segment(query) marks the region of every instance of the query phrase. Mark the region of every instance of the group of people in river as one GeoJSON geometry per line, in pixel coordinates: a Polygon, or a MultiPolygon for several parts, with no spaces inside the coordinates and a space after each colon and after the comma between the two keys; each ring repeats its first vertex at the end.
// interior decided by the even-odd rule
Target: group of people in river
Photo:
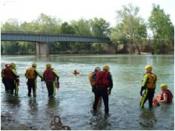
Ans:
{"type": "MultiPolygon", "coordinates": [[[[154,105],[154,107],[160,105],[160,103],[172,103],[173,95],[169,89],[167,84],[162,84],[160,85],[161,91],[154,99],[154,97],[156,86],[157,78],[156,74],[151,70],[153,70],[151,65],[146,65],[145,68],[145,72],[140,91],[141,98],[140,103],[140,107],[143,108],[146,101],[148,100],[150,110],[154,105]]],[[[100,67],[96,67],[93,72],[90,73],[88,77],[92,88],[92,92],[94,93],[94,98],[93,111],[96,112],[98,107],[99,102],[102,97],[103,101],[105,110],[105,114],[109,114],[109,96],[113,87],[113,83],[112,76],[110,72],[110,68],[109,65],[104,65],[102,69],[100,67]]],[[[27,79],[28,95],[30,98],[32,93],[34,98],[35,96],[36,98],[37,81],[37,77],[41,77],[41,81],[44,81],[46,85],[48,92],[48,97],[54,97],[56,88],[59,88],[59,77],[54,68],[52,68],[51,64],[46,64],[46,68],[43,73],[44,74],[40,74],[37,70],[37,66],[34,62],[25,72],[25,76],[27,79]]],[[[19,76],[17,73],[16,68],[16,64],[12,63],[10,64],[5,64],[5,67],[1,70],[2,81],[4,85],[5,89],[6,92],[12,95],[18,96],[19,84],[19,76]]],[[[72,73],[76,76],[80,74],[81,73],[76,70],[72,73]]]]}
{"type": "MultiPolygon", "coordinates": [[[[59,77],[56,72],[52,67],[51,64],[46,64],[46,68],[42,75],[36,70],[37,66],[34,62],[32,65],[32,66],[27,69],[25,73],[25,77],[27,78],[28,96],[30,97],[33,91],[33,97],[36,97],[37,81],[37,79],[38,75],[41,79],[41,81],[45,81],[46,86],[48,91],[48,96],[50,97],[54,97],[55,95],[55,89],[58,88],[59,88],[59,77]]],[[[1,73],[2,79],[2,81],[5,87],[5,91],[8,93],[9,93],[12,95],[18,96],[19,84],[19,75],[17,75],[16,69],[16,65],[13,63],[9,64],[6,64],[4,70],[3,68],[1,73]]]]}
{"type": "MultiPolygon", "coordinates": [[[[153,105],[155,107],[160,105],[160,103],[165,103],[169,104],[172,103],[173,95],[169,89],[168,90],[168,85],[164,83],[160,85],[161,91],[157,94],[155,98],[154,97],[156,87],[157,77],[152,71],[152,66],[150,65],[146,65],[145,68],[144,78],[143,78],[141,87],[140,92],[141,99],[140,102],[140,107],[143,108],[146,101],[148,100],[149,105],[149,109],[152,109],[153,105]]],[[[103,100],[105,109],[105,113],[109,114],[108,99],[108,95],[110,95],[113,87],[113,82],[111,73],[109,71],[110,69],[108,65],[105,65],[104,64],[102,72],[100,67],[96,67],[94,71],[95,72],[90,73],[89,76],[89,80],[91,84],[92,90],[93,93],[94,91],[95,99],[93,106],[93,110],[95,111],[97,110],[97,106],[102,96],[103,100]]]]}
{"type": "Polygon", "coordinates": [[[154,97],[156,86],[157,78],[156,74],[151,70],[153,70],[151,65],[146,65],[145,68],[145,72],[144,77],[142,81],[142,85],[141,87],[140,94],[142,97],[141,96],[140,107],[143,108],[144,108],[144,105],[147,100],[148,100],[149,104],[149,108],[151,109],[153,105],[154,107],[158,106],[161,103],[172,103],[173,96],[171,92],[168,88],[168,85],[164,83],[163,82],[160,86],[161,90],[160,94],[159,92],[155,98],[154,97]],[[144,90],[144,94],[143,92],[144,90]]]}

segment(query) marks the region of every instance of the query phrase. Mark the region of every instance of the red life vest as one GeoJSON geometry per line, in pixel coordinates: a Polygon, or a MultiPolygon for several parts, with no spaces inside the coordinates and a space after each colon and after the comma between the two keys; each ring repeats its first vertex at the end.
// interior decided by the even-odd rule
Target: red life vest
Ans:
{"type": "Polygon", "coordinates": [[[96,87],[101,87],[105,88],[109,87],[109,74],[110,76],[109,72],[101,71],[100,71],[96,73],[96,87]]]}
{"type": "Polygon", "coordinates": [[[7,79],[14,79],[15,78],[13,73],[11,69],[8,67],[6,67],[3,71],[4,78],[7,79]]]}
{"type": "Polygon", "coordinates": [[[46,69],[43,75],[45,81],[54,81],[56,76],[55,75],[53,71],[51,70],[53,69],[46,69]]]}
{"type": "Polygon", "coordinates": [[[172,101],[173,96],[171,92],[167,89],[165,90],[163,90],[161,94],[161,100],[163,100],[163,98],[164,92],[167,96],[167,103],[171,103],[172,101]]]}

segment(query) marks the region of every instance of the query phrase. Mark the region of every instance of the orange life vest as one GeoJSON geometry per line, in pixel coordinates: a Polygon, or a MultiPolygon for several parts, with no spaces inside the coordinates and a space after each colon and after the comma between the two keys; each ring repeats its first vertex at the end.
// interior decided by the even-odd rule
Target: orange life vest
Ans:
{"type": "Polygon", "coordinates": [[[91,86],[95,86],[96,83],[95,72],[93,72],[89,74],[89,80],[91,84],[91,86]]]}
{"type": "Polygon", "coordinates": [[[144,75],[147,75],[148,79],[146,85],[147,88],[150,89],[154,89],[155,87],[156,79],[157,79],[155,74],[151,73],[147,73],[144,75]]]}
{"type": "Polygon", "coordinates": [[[26,77],[29,79],[35,79],[37,75],[34,68],[32,67],[26,70],[26,77]]]}

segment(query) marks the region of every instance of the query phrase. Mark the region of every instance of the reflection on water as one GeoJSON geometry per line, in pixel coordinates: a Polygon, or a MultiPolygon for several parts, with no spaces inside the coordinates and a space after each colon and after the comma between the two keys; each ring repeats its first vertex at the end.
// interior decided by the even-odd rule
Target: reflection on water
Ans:
{"type": "Polygon", "coordinates": [[[153,128],[156,123],[156,121],[157,121],[153,110],[143,109],[140,113],[139,119],[141,119],[139,121],[141,126],[146,129],[153,129],[153,128]]]}
{"type": "Polygon", "coordinates": [[[51,108],[52,108],[56,107],[56,101],[55,97],[51,97],[53,98],[49,98],[48,101],[48,107],[51,108]]]}
{"type": "Polygon", "coordinates": [[[165,113],[169,112],[172,107],[172,104],[161,104],[160,109],[161,111],[165,113]]]}
{"type": "Polygon", "coordinates": [[[26,56],[2,56],[2,64],[14,62],[17,66],[17,71],[20,76],[20,80],[19,97],[5,95],[4,87],[2,84],[1,97],[1,112],[11,112],[15,119],[21,123],[32,126],[34,129],[49,130],[51,121],[56,116],[60,116],[63,124],[68,125],[73,129],[109,129],[107,130],[116,129],[133,129],[137,130],[148,129],[174,129],[174,104],[170,105],[162,105],[150,111],[147,108],[147,104],[145,104],[146,110],[139,110],[139,104],[140,96],[139,94],[141,81],[143,77],[144,67],[146,64],[151,63],[154,67],[154,71],[158,77],[156,92],[156,94],[159,90],[158,86],[162,83],[168,83],[170,89],[173,93],[174,81],[174,71],[173,73],[174,65],[173,56],[151,56],[153,55],[146,56],[124,55],[94,56],[66,56],[63,55],[59,56],[50,56],[49,58],[41,57],[39,58],[31,56],[30,57],[26,56]],[[104,109],[103,100],[99,108],[97,113],[91,112],[94,99],[94,95],[91,90],[91,86],[89,84],[88,76],[89,72],[93,71],[95,66],[99,66],[101,67],[106,63],[110,65],[110,70],[113,77],[114,86],[109,99],[109,110],[110,116],[106,117],[104,113],[104,109]],[[55,97],[50,99],[48,97],[47,89],[44,83],[41,83],[39,78],[37,82],[37,97],[35,98],[27,96],[26,79],[24,75],[26,69],[34,60],[37,64],[37,68],[40,73],[44,71],[46,63],[51,63],[60,76],[60,87],[55,97]],[[72,73],[75,68],[82,73],[76,78],[72,73]]]}
{"type": "Polygon", "coordinates": [[[30,111],[31,112],[39,111],[38,110],[36,98],[29,98],[28,103],[30,111]]]}
{"type": "Polygon", "coordinates": [[[3,97],[3,101],[6,102],[13,107],[14,106],[20,106],[20,98],[18,96],[14,96],[10,94],[5,93],[3,97]]]}
{"type": "Polygon", "coordinates": [[[104,112],[100,110],[98,112],[94,113],[93,111],[92,116],[92,118],[91,116],[89,121],[91,122],[89,122],[93,130],[101,130],[104,129],[102,130],[109,129],[110,125],[111,125],[109,121],[109,117],[111,116],[106,116],[102,113],[104,112]]]}

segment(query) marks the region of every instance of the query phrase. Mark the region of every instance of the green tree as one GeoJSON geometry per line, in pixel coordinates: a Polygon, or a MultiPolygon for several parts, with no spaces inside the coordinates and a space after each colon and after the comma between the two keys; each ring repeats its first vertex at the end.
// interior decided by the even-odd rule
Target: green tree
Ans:
{"type": "Polygon", "coordinates": [[[90,22],[87,20],[81,19],[77,21],[73,20],[75,21],[71,21],[71,24],[74,29],[75,33],[75,34],[79,35],[83,35],[90,36],[91,34],[90,26],[90,22]]]}
{"type": "Polygon", "coordinates": [[[159,5],[153,5],[153,10],[152,8],[151,16],[149,18],[149,27],[151,30],[153,34],[154,44],[154,49],[156,53],[166,53],[172,48],[173,50],[174,36],[174,28],[169,16],[170,15],[165,14],[165,13],[163,9],[161,9],[159,5]]]}
{"type": "Polygon", "coordinates": [[[20,27],[18,21],[15,19],[9,19],[8,21],[3,24],[2,25],[1,31],[4,32],[9,32],[20,31],[20,27]]]}
{"type": "Polygon", "coordinates": [[[75,31],[73,27],[66,22],[65,22],[61,24],[61,28],[60,29],[62,34],[75,34],[75,31]]]}
{"type": "Polygon", "coordinates": [[[61,20],[57,19],[59,20],[55,19],[57,18],[51,17],[42,13],[36,20],[35,22],[34,20],[34,28],[35,26],[38,32],[47,33],[57,34],[61,32],[60,27],[61,29],[61,20]]]}
{"type": "MultiPolygon", "coordinates": [[[[90,24],[89,20],[81,19],[77,21],[73,20],[75,21],[71,21],[71,24],[74,29],[76,35],[91,36],[92,34],[90,28],[90,24]]],[[[87,52],[87,48],[88,49],[88,53],[91,49],[91,44],[84,44],[77,42],[75,43],[70,45],[72,51],[76,53],[79,53],[81,51],[87,52]]]]}
{"type": "Polygon", "coordinates": [[[110,30],[109,23],[107,22],[102,18],[93,18],[95,19],[91,19],[90,22],[92,34],[94,36],[101,37],[105,37],[109,36],[110,32],[110,30]]]}
{"type": "MultiPolygon", "coordinates": [[[[75,31],[73,27],[71,26],[73,25],[68,24],[70,23],[64,22],[61,24],[61,26],[60,30],[62,34],[75,34],[75,31]]],[[[59,47],[60,45],[60,48],[64,51],[70,51],[71,47],[69,46],[71,46],[71,42],[60,42],[59,47]]]]}
{"type": "Polygon", "coordinates": [[[140,53],[140,49],[139,46],[140,42],[142,39],[146,39],[147,35],[146,25],[141,17],[138,16],[139,8],[134,6],[130,4],[126,6],[123,6],[123,9],[117,12],[119,20],[117,25],[116,27],[112,29],[111,38],[113,42],[117,44],[123,42],[121,43],[126,42],[129,47],[129,53],[134,53],[134,52],[136,48],[139,54],[140,53]]]}

